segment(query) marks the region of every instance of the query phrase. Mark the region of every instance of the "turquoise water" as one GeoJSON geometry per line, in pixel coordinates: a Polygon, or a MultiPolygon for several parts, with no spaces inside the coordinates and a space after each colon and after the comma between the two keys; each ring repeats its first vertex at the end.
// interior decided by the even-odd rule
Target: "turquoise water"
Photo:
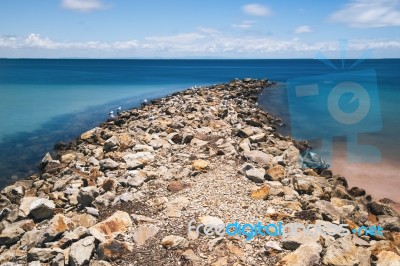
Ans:
{"type": "MultiPolygon", "coordinates": [[[[282,116],[287,125],[279,130],[291,135],[289,108],[285,84],[288,80],[318,75],[327,75],[343,71],[343,69],[334,69],[316,60],[79,60],[1,59],[0,64],[0,181],[1,186],[16,178],[22,178],[36,170],[36,166],[45,153],[51,150],[56,142],[70,140],[86,130],[107,119],[108,112],[120,106],[125,109],[137,106],[143,99],[163,96],[188,87],[226,82],[236,78],[268,78],[280,83],[275,88],[266,90],[260,99],[261,105],[268,111],[282,116]]],[[[376,72],[383,129],[372,134],[364,134],[361,139],[367,142],[371,141],[382,150],[381,164],[373,164],[374,168],[385,169],[379,173],[379,178],[386,173],[392,174],[385,183],[400,186],[398,176],[393,176],[392,169],[397,170],[396,162],[399,157],[399,136],[400,132],[398,124],[400,93],[399,75],[400,71],[400,60],[367,60],[356,67],[356,70],[374,69],[376,72]]],[[[339,148],[347,142],[339,137],[338,144],[339,148]]],[[[334,65],[341,66],[341,60],[333,60],[334,65]]],[[[355,60],[348,60],[345,65],[350,66],[355,60]]],[[[372,178],[363,178],[364,183],[372,178]]],[[[352,165],[342,161],[341,165],[352,165]]],[[[343,154],[339,152],[340,157],[344,158],[343,154]]],[[[383,188],[383,196],[387,194],[383,188]]]]}

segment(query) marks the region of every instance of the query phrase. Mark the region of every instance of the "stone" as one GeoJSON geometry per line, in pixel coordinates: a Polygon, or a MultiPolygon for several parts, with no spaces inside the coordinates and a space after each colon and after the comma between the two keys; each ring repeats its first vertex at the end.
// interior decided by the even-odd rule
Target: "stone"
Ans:
{"type": "Polygon", "coordinates": [[[191,249],[190,249],[186,250],[186,251],[182,253],[182,257],[186,260],[194,262],[198,262],[201,261],[201,258],[195,254],[193,250],[191,249]]]}
{"type": "Polygon", "coordinates": [[[156,220],[146,216],[134,214],[132,214],[131,217],[134,221],[138,222],[155,223],[156,221],[156,220]]]}
{"type": "Polygon", "coordinates": [[[209,162],[205,160],[199,159],[200,160],[195,160],[192,165],[193,165],[193,168],[197,171],[203,171],[207,169],[209,165],[209,162]]]}
{"type": "Polygon", "coordinates": [[[279,242],[273,241],[269,241],[265,243],[265,249],[267,254],[270,255],[274,255],[278,253],[283,252],[283,249],[280,247],[279,242]]]}
{"type": "Polygon", "coordinates": [[[347,266],[360,265],[360,257],[364,256],[369,258],[371,253],[368,254],[367,249],[357,248],[351,238],[351,236],[347,236],[340,238],[336,239],[333,244],[328,245],[325,251],[322,262],[323,264],[335,266],[347,266]],[[364,252],[358,252],[358,249],[362,249],[364,252]]]}
{"type": "Polygon", "coordinates": [[[281,181],[285,176],[285,169],[283,166],[279,165],[276,165],[270,168],[266,171],[266,176],[268,180],[275,181],[281,181]]]}
{"type": "Polygon", "coordinates": [[[240,142],[239,147],[241,151],[247,152],[251,150],[251,145],[249,140],[248,139],[244,139],[244,140],[240,142]]]}
{"type": "Polygon", "coordinates": [[[87,140],[91,138],[102,131],[102,129],[98,127],[96,127],[82,134],[80,138],[83,140],[87,140]]]}
{"type": "Polygon", "coordinates": [[[132,222],[130,217],[128,213],[121,211],[117,211],[111,216],[105,220],[89,228],[91,234],[97,239],[101,242],[103,242],[110,239],[114,239],[117,235],[125,232],[132,226],[132,222]]]}
{"type": "Polygon", "coordinates": [[[70,265],[75,266],[80,266],[87,265],[89,262],[93,254],[95,247],[95,237],[91,236],[88,236],[76,242],[71,245],[70,250],[69,257],[70,265]]]}
{"type": "Polygon", "coordinates": [[[118,168],[119,167],[119,163],[109,158],[105,159],[100,161],[99,162],[101,169],[106,170],[113,170],[118,168]]]}
{"type": "Polygon", "coordinates": [[[257,163],[261,166],[266,166],[271,162],[272,158],[272,156],[261,151],[255,150],[251,150],[253,151],[246,151],[244,152],[244,156],[248,158],[252,161],[257,163]]]}
{"type": "Polygon", "coordinates": [[[73,153],[66,153],[68,154],[63,154],[60,159],[61,164],[62,163],[66,163],[68,164],[72,162],[76,159],[76,155],[73,153]]]}
{"type": "Polygon", "coordinates": [[[255,199],[259,199],[264,200],[268,198],[269,196],[270,191],[270,187],[268,185],[264,185],[260,188],[258,188],[258,189],[251,192],[251,198],[255,199]]]}
{"type": "Polygon", "coordinates": [[[30,204],[29,211],[29,215],[30,215],[36,220],[41,220],[51,218],[54,214],[55,205],[53,201],[47,199],[42,198],[38,199],[37,199],[30,204]]]}
{"type": "Polygon", "coordinates": [[[99,258],[103,260],[113,261],[114,260],[121,259],[132,251],[132,250],[126,243],[116,240],[108,240],[105,242],[99,244],[98,250],[99,258]]]}
{"type": "Polygon", "coordinates": [[[182,237],[174,235],[170,235],[165,237],[164,237],[161,242],[162,246],[167,249],[184,249],[188,247],[189,245],[189,241],[182,237]]]}
{"type": "Polygon", "coordinates": [[[134,170],[135,169],[140,168],[146,165],[153,160],[154,160],[154,155],[150,152],[139,152],[135,153],[128,153],[126,154],[122,157],[125,162],[130,170],[134,170]]]}
{"type": "Polygon", "coordinates": [[[249,137],[249,139],[251,143],[255,143],[264,142],[266,139],[266,135],[263,133],[259,133],[261,134],[254,135],[249,137]]]}
{"type": "Polygon", "coordinates": [[[101,260],[91,260],[89,266],[112,266],[109,262],[101,260]]]}
{"type": "Polygon", "coordinates": [[[254,134],[254,130],[253,127],[245,127],[247,128],[240,129],[237,131],[237,135],[242,138],[247,138],[253,135],[254,134]]]}
{"type": "Polygon", "coordinates": [[[68,218],[61,214],[56,214],[52,219],[49,226],[46,230],[44,234],[44,241],[42,242],[49,242],[53,240],[62,234],[67,231],[73,230],[74,228],[74,224],[71,219],[68,218]]]}
{"type": "Polygon", "coordinates": [[[90,235],[89,234],[89,230],[86,228],[82,226],[80,226],[78,227],[72,231],[66,232],[63,235],[63,236],[58,242],[59,247],[64,248],[65,248],[71,245],[72,243],[77,241],[83,237],[90,235]]]}
{"type": "Polygon", "coordinates": [[[150,238],[154,237],[159,231],[159,228],[155,226],[148,226],[140,225],[134,233],[133,235],[133,239],[138,246],[144,245],[146,241],[150,238]]]}
{"type": "Polygon", "coordinates": [[[400,218],[398,217],[386,215],[380,215],[378,216],[377,216],[379,223],[379,224],[384,230],[388,230],[393,231],[400,232],[400,218]]]}
{"type": "Polygon", "coordinates": [[[120,144],[119,145],[118,139],[114,136],[112,136],[112,137],[106,140],[103,147],[105,152],[108,152],[117,150],[120,144]]]}
{"type": "Polygon", "coordinates": [[[27,258],[28,262],[33,261],[39,261],[43,263],[47,263],[52,261],[58,254],[63,254],[63,250],[58,248],[32,248],[28,251],[27,256],[27,258]]]}
{"type": "Polygon", "coordinates": [[[224,224],[223,220],[217,217],[211,216],[202,216],[198,218],[199,223],[201,223],[203,225],[211,225],[213,226],[224,225],[224,224]]]}
{"type": "Polygon", "coordinates": [[[376,265],[379,266],[400,266],[400,256],[395,253],[391,251],[381,251],[377,256],[377,260],[376,265]]]}
{"type": "Polygon", "coordinates": [[[99,210],[95,208],[91,207],[85,207],[85,208],[87,212],[87,214],[89,214],[93,216],[98,217],[99,215],[99,210]]]}
{"type": "Polygon", "coordinates": [[[256,183],[263,183],[265,179],[264,178],[265,174],[265,170],[262,168],[255,168],[246,171],[246,177],[250,180],[256,183]]]}
{"type": "Polygon", "coordinates": [[[99,196],[99,189],[95,186],[89,186],[81,189],[80,190],[77,199],[79,204],[83,207],[90,207],[95,199],[95,198],[99,196]]]}
{"type": "Polygon", "coordinates": [[[319,209],[324,219],[325,220],[336,223],[340,223],[341,213],[339,209],[334,206],[331,202],[323,200],[320,200],[316,202],[315,201],[314,206],[315,208],[319,209]]]}
{"type": "Polygon", "coordinates": [[[71,219],[77,227],[78,226],[82,226],[86,228],[88,228],[92,226],[97,223],[97,219],[91,215],[87,214],[83,213],[85,214],[75,214],[71,219]]]}
{"type": "Polygon", "coordinates": [[[168,217],[177,217],[175,218],[181,217],[181,213],[182,209],[187,207],[190,203],[189,199],[185,197],[181,196],[180,196],[167,203],[166,206],[165,212],[168,217]]]}
{"type": "Polygon", "coordinates": [[[19,241],[19,240],[23,235],[25,232],[25,230],[24,230],[17,225],[13,224],[6,226],[4,230],[1,232],[0,237],[0,245],[10,245],[14,244],[19,241]]]}
{"type": "Polygon", "coordinates": [[[167,190],[174,193],[178,192],[184,189],[189,187],[189,185],[180,181],[170,181],[167,186],[167,190]]]}
{"type": "Polygon", "coordinates": [[[322,248],[321,245],[314,243],[310,244],[308,244],[300,246],[297,250],[292,253],[290,253],[283,257],[276,265],[279,266],[308,266],[321,265],[320,260],[320,253],[322,252],[322,248]]]}

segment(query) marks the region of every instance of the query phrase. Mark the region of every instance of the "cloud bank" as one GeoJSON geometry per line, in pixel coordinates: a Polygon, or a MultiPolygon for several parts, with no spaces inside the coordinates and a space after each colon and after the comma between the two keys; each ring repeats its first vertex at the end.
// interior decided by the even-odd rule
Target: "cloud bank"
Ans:
{"type": "MultiPolygon", "coordinates": [[[[84,54],[88,53],[105,57],[108,55],[118,54],[122,56],[135,56],[142,57],[148,55],[170,57],[179,56],[190,57],[194,56],[227,57],[275,57],[279,54],[292,54],[297,57],[306,55],[314,55],[318,52],[338,52],[340,48],[337,41],[305,42],[298,38],[294,38],[286,40],[271,37],[257,36],[249,37],[224,35],[213,29],[199,27],[197,31],[190,33],[174,35],[158,36],[153,36],[147,37],[142,40],[128,40],[113,42],[101,42],[97,41],[83,42],[55,41],[47,37],[43,37],[38,34],[32,33],[25,37],[5,36],[0,36],[0,56],[5,56],[2,54],[18,53],[18,51],[38,51],[44,53],[52,50],[56,54],[84,54]]],[[[362,39],[349,41],[349,51],[361,51],[370,49],[383,50],[400,51],[400,38],[398,39],[376,39],[368,40],[362,39]]]]}

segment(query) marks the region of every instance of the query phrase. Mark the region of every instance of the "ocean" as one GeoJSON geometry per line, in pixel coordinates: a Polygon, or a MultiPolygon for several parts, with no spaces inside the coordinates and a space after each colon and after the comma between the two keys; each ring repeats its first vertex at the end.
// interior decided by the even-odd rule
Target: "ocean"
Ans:
{"type": "MultiPolygon", "coordinates": [[[[279,129],[282,133],[308,139],[312,145],[318,146],[321,136],[331,144],[333,152],[331,164],[334,171],[346,177],[351,185],[366,188],[373,196],[400,201],[399,189],[400,185],[397,162],[399,155],[400,126],[398,122],[400,95],[400,59],[367,60],[362,62],[355,60],[332,60],[330,64],[311,59],[303,60],[135,60],[47,59],[0,59],[0,186],[4,186],[15,180],[36,172],[38,164],[46,152],[52,151],[55,143],[70,140],[107,119],[109,111],[121,106],[123,110],[138,106],[142,100],[160,97],[189,87],[208,85],[229,81],[235,78],[267,78],[277,82],[276,86],[266,89],[260,97],[259,102],[264,109],[281,117],[285,125],[279,129]],[[357,123],[347,126],[337,124],[340,118],[332,118],[332,103],[329,97],[339,102],[338,106],[343,107],[342,117],[351,117],[352,113],[366,108],[371,111],[357,123]],[[330,94],[340,80],[360,84],[360,98],[355,99],[350,93],[340,95],[340,90],[330,94]],[[314,93],[308,102],[300,102],[294,89],[312,84],[319,86],[319,93],[314,93]],[[371,155],[350,147],[352,143],[371,144],[378,152],[371,155]],[[350,162],[357,155],[375,159],[368,162],[350,162]],[[367,108],[364,102],[366,92],[369,96],[367,108]]],[[[314,85],[306,94],[316,90],[314,85]]]]}

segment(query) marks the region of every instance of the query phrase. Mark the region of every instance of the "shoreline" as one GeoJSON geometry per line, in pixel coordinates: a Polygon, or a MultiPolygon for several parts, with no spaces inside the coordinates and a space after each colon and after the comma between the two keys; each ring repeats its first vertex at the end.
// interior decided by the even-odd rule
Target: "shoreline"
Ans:
{"type": "Polygon", "coordinates": [[[201,265],[223,265],[229,261],[252,265],[258,262],[267,265],[294,265],[299,261],[336,265],[349,260],[361,263],[400,259],[400,219],[388,200],[375,201],[361,188],[349,188],[345,178],[334,174],[329,170],[302,169],[298,164],[299,149],[306,149],[302,143],[277,133],[275,126],[280,120],[255,106],[260,89],[271,86],[271,81],[246,79],[217,85],[181,91],[153,101],[148,105],[123,112],[115,119],[102,123],[69,143],[58,147],[56,159],[47,154],[42,162],[43,172],[4,188],[1,197],[0,263],[13,261],[22,264],[33,261],[84,264],[90,261],[92,265],[110,265],[99,261],[109,261],[112,265],[132,263],[155,265],[174,265],[185,262],[201,265]],[[379,225],[384,228],[384,236],[358,236],[353,234],[342,238],[298,238],[288,240],[273,238],[265,245],[265,239],[256,239],[246,245],[238,238],[223,237],[217,240],[202,235],[195,237],[187,233],[187,222],[193,218],[204,224],[222,221],[228,223],[237,220],[252,222],[268,220],[323,224],[347,223],[351,230],[364,226],[379,225]]]}

